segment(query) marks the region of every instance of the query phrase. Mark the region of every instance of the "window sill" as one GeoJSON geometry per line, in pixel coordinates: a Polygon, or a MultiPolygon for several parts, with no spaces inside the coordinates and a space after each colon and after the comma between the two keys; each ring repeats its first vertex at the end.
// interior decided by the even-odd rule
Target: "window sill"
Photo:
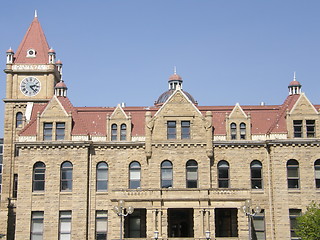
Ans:
{"type": "Polygon", "coordinates": [[[99,195],[107,195],[110,193],[107,191],[96,191],[96,194],[99,195]]]}
{"type": "Polygon", "coordinates": [[[36,191],[32,192],[32,195],[44,195],[45,193],[45,191],[36,191]]]}
{"type": "Polygon", "coordinates": [[[72,195],[72,191],[60,191],[60,194],[65,195],[72,195]]]}
{"type": "Polygon", "coordinates": [[[288,189],[288,193],[291,194],[296,194],[296,193],[300,194],[301,192],[301,190],[299,189],[288,189]]]}

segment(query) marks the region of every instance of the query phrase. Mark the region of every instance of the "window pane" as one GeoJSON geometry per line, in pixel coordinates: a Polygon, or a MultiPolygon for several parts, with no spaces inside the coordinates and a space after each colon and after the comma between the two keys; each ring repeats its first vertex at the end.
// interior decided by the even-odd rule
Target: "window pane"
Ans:
{"type": "Polygon", "coordinates": [[[187,175],[187,179],[190,180],[197,180],[198,174],[197,173],[197,169],[188,169],[187,175]]]}
{"type": "Polygon", "coordinates": [[[108,182],[106,181],[97,181],[97,190],[107,190],[108,186],[108,182]]]}
{"type": "Polygon", "coordinates": [[[288,179],[288,188],[299,188],[299,181],[296,179],[288,179]]]}
{"type": "Polygon", "coordinates": [[[298,169],[296,167],[290,168],[292,167],[288,167],[288,177],[298,177],[298,169]]]}
{"type": "Polygon", "coordinates": [[[97,174],[97,178],[100,180],[107,180],[108,178],[108,169],[98,169],[97,174]]]}
{"type": "Polygon", "coordinates": [[[139,180],[140,178],[140,170],[131,170],[130,173],[130,180],[139,180]]]}

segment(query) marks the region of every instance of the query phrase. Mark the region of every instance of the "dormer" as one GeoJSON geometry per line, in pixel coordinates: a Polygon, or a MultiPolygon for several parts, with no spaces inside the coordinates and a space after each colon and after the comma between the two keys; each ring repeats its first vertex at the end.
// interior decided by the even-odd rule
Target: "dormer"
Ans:
{"type": "Polygon", "coordinates": [[[320,122],[319,113],[317,109],[313,105],[305,95],[304,93],[301,93],[299,98],[295,103],[291,110],[288,110],[286,116],[287,129],[288,133],[288,138],[294,138],[298,139],[303,138],[320,138],[320,126],[319,128],[320,122]]]}
{"type": "Polygon", "coordinates": [[[121,141],[131,141],[131,133],[132,125],[131,116],[130,114],[128,115],[124,112],[123,107],[119,104],[111,115],[107,117],[107,141],[112,141],[116,142],[121,141]]]}
{"type": "Polygon", "coordinates": [[[40,115],[40,113],[37,114],[37,141],[58,141],[71,140],[72,120],[72,116],[71,112],[68,113],[59,100],[57,96],[54,96],[40,115]]]}
{"type": "Polygon", "coordinates": [[[251,138],[251,118],[249,114],[247,115],[243,110],[239,104],[240,103],[237,103],[230,114],[226,114],[226,132],[227,136],[226,139],[229,140],[250,140],[251,138]]]}

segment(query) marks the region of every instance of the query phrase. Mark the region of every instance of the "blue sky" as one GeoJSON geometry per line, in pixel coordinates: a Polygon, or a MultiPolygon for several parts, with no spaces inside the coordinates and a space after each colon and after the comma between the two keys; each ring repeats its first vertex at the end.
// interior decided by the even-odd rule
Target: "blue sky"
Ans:
{"type": "MultiPolygon", "coordinates": [[[[288,94],[287,87],[296,71],[297,79],[303,85],[302,89],[313,103],[320,103],[320,0],[150,0],[99,0],[81,1],[77,0],[37,1],[8,1],[1,1],[0,18],[1,35],[0,40],[0,65],[5,69],[6,51],[10,46],[16,50],[33,18],[35,8],[50,46],[55,49],[57,56],[63,63],[63,77],[68,87],[68,96],[75,106],[114,106],[123,101],[129,106],[152,106],[157,97],[168,88],[167,79],[173,72],[173,68],[177,65],[177,72],[184,80],[183,87],[202,105],[234,105],[238,102],[242,105],[257,105],[262,101],[268,104],[281,104],[288,94]]],[[[5,74],[0,72],[0,97],[5,98],[5,74]]],[[[3,136],[3,124],[4,104],[0,103],[0,137],[3,136]]]]}

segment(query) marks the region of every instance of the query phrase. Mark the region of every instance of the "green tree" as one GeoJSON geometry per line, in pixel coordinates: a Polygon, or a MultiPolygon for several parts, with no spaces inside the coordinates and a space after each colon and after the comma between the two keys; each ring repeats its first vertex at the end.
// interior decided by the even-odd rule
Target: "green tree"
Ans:
{"type": "Polygon", "coordinates": [[[317,203],[313,202],[307,207],[307,211],[301,216],[297,218],[297,227],[296,234],[303,240],[320,240],[320,204],[315,204],[317,203]]]}

